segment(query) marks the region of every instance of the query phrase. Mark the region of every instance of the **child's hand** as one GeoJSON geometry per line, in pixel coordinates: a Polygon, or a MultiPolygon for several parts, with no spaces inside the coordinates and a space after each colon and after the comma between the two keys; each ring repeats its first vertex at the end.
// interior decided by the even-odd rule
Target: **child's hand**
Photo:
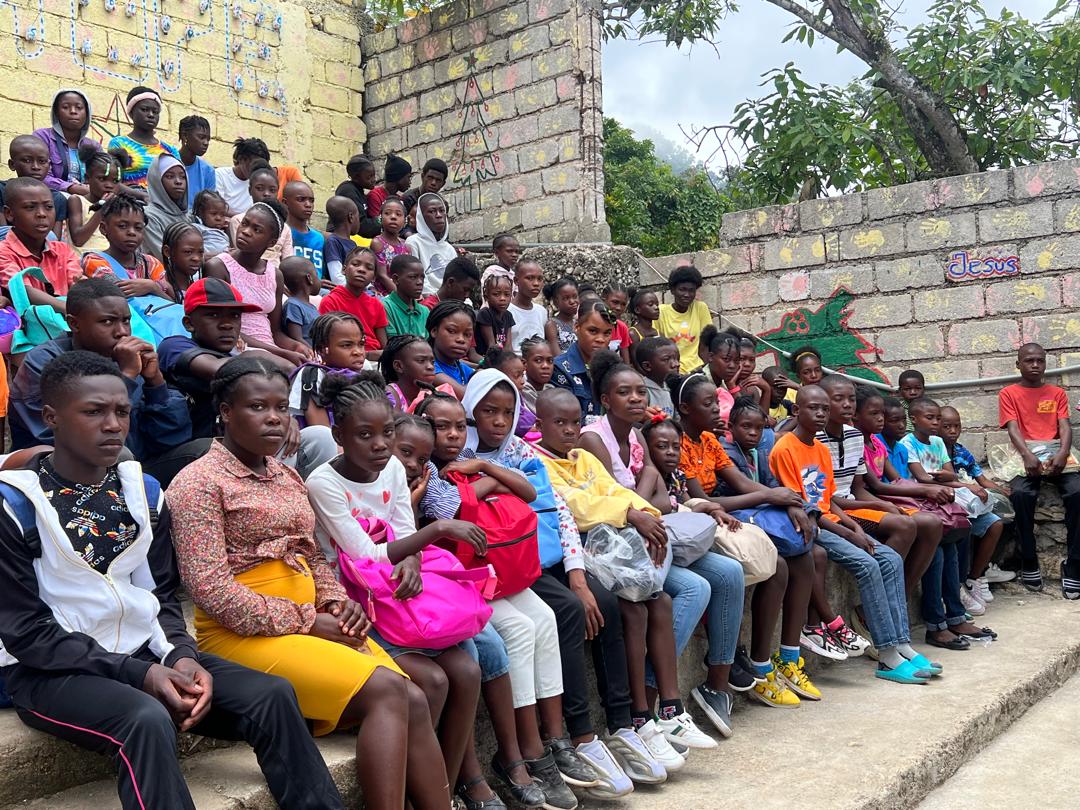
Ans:
{"type": "Polygon", "coordinates": [[[411,598],[422,592],[423,586],[420,570],[420,554],[415,554],[407,557],[397,563],[392,570],[391,580],[401,580],[394,593],[394,599],[403,600],[411,598]]]}
{"type": "Polygon", "coordinates": [[[644,511],[631,508],[627,512],[627,522],[635,528],[640,533],[646,544],[654,565],[658,568],[663,564],[666,554],[667,535],[661,520],[653,515],[644,511]]]}
{"type": "Polygon", "coordinates": [[[300,430],[297,421],[290,417],[286,426],[285,435],[280,453],[282,458],[290,458],[296,454],[300,445],[300,430]]]}
{"type": "Polygon", "coordinates": [[[1050,461],[1048,474],[1052,476],[1057,476],[1061,474],[1068,462],[1069,456],[1069,447],[1063,447],[1050,461]]]}
{"type": "Polygon", "coordinates": [[[161,287],[156,281],[149,279],[132,279],[117,279],[116,284],[128,298],[145,295],[154,295],[162,291],[161,287]]]}
{"type": "Polygon", "coordinates": [[[1042,465],[1038,458],[1029,451],[1025,450],[1021,455],[1026,474],[1030,477],[1039,477],[1042,473],[1042,465]]]}
{"type": "Polygon", "coordinates": [[[726,528],[734,532],[742,528],[742,523],[736,518],[731,515],[721,508],[718,508],[712,511],[711,515],[719,526],[726,528]]]}
{"type": "Polygon", "coordinates": [[[850,539],[851,543],[868,554],[875,555],[875,547],[873,542],[865,533],[862,529],[858,527],[852,531],[852,535],[850,539]]]}
{"type": "Polygon", "coordinates": [[[425,496],[427,492],[430,474],[430,469],[425,468],[418,478],[410,485],[410,491],[412,504],[415,509],[425,496]]]}
{"type": "Polygon", "coordinates": [[[808,545],[812,543],[816,534],[816,528],[814,523],[802,507],[791,506],[787,509],[788,515],[795,527],[803,537],[804,545],[808,545]]]}
{"type": "Polygon", "coordinates": [[[478,525],[469,522],[455,519],[447,519],[439,521],[438,533],[442,538],[461,541],[466,543],[472,547],[478,556],[485,556],[487,547],[486,534],[478,525]]]}
{"type": "Polygon", "coordinates": [[[986,489],[975,484],[968,484],[968,486],[975,495],[984,503],[988,501],[989,495],[986,489]]]}
{"type": "Polygon", "coordinates": [[[801,509],[803,505],[802,498],[792,490],[786,487],[776,487],[771,489],[765,497],[766,503],[776,506],[785,507],[797,507],[801,509]]]}
{"type": "Polygon", "coordinates": [[[487,462],[480,459],[472,458],[451,462],[444,467],[440,476],[446,478],[450,473],[454,472],[466,475],[473,475],[485,473],[487,462]]]}
{"type": "Polygon", "coordinates": [[[113,348],[112,357],[119,367],[122,374],[126,377],[133,379],[141,374],[143,366],[142,352],[148,348],[152,351],[152,347],[144,341],[136,337],[129,335],[120,339],[113,348]]]}

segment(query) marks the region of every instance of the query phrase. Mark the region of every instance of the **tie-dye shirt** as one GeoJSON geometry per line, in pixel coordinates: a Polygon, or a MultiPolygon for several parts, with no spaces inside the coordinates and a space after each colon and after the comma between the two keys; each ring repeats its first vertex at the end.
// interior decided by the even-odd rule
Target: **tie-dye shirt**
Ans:
{"type": "Polygon", "coordinates": [[[108,149],[120,148],[127,152],[131,159],[131,164],[123,170],[123,183],[129,186],[141,188],[146,188],[147,182],[147,172],[154,159],[160,154],[167,153],[180,160],[179,152],[176,148],[162,141],[155,145],[148,145],[140,143],[126,136],[115,136],[109,142],[108,149]]]}

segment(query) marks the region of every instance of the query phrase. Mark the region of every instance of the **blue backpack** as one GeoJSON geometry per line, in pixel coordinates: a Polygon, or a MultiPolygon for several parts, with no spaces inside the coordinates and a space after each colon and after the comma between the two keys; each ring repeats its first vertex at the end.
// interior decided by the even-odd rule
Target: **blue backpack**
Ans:
{"type": "MultiPolygon", "coordinates": [[[[149,342],[156,348],[162,339],[173,336],[186,336],[190,334],[183,323],[184,315],[183,305],[155,295],[132,296],[128,301],[132,316],[132,334],[149,342]]],[[[107,261],[117,279],[125,280],[130,278],[127,269],[113,257],[104,252],[94,251],[90,253],[107,261]]]]}
{"type": "MultiPolygon", "coordinates": [[[[23,536],[32,542],[37,540],[38,535],[36,510],[29,498],[20,490],[6,483],[0,483],[0,500],[7,503],[13,512],[23,532],[23,536]]],[[[150,517],[151,531],[156,531],[158,520],[157,503],[160,498],[161,490],[159,482],[150,475],[143,474],[143,483],[150,517]]],[[[6,690],[3,678],[0,676],[0,708],[10,708],[14,703],[6,690]]]]}
{"type": "Polygon", "coordinates": [[[540,459],[526,459],[518,469],[524,473],[536,491],[536,497],[530,504],[537,517],[537,532],[541,569],[547,568],[563,560],[558,516],[554,493],[547,470],[540,459]]]}

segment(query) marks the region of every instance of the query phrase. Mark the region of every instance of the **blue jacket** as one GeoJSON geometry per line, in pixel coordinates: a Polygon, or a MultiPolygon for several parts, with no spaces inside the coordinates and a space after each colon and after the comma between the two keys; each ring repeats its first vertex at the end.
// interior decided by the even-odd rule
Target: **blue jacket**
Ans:
{"type": "MultiPolygon", "coordinates": [[[[720,438],[723,448],[737,468],[746,476],[772,489],[781,485],[772,473],[769,463],[769,458],[775,442],[775,433],[770,429],[766,428],[763,432],[757,450],[757,475],[752,474],[749,460],[740,446],[736,443],[722,436],[720,438]]],[[[720,481],[718,487],[718,494],[724,496],[737,494],[720,481]]]]}
{"type": "MultiPolygon", "coordinates": [[[[146,387],[142,376],[132,379],[124,376],[131,404],[130,429],[126,445],[138,461],[152,460],[165,452],[190,440],[192,428],[186,399],[180,392],[167,386],[146,387]]],[[[13,451],[41,444],[52,444],[52,433],[42,420],[42,406],[40,388],[40,374],[50,360],[73,349],[71,335],[65,335],[34,348],[26,354],[11,384],[9,416],[13,451]]]]}
{"type": "Polygon", "coordinates": [[[581,407],[583,424],[590,421],[589,417],[599,417],[602,413],[600,402],[594,401],[588,367],[581,355],[576,341],[565,353],[555,358],[551,383],[556,387],[568,390],[577,398],[581,407]]]}

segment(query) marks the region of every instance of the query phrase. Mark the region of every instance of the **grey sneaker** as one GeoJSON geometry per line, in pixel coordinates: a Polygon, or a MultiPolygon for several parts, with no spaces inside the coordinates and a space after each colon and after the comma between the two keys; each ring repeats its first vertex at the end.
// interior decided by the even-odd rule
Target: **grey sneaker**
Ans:
{"type": "Polygon", "coordinates": [[[691,690],[691,696],[707,716],[722,737],[727,738],[732,736],[732,730],[731,713],[733,705],[733,699],[730,693],[712,690],[703,684],[691,690]]]}
{"type": "Polygon", "coordinates": [[[579,744],[576,748],[577,755],[590,765],[600,778],[597,786],[586,789],[585,795],[591,798],[606,800],[620,798],[633,792],[633,784],[608,746],[595,736],[592,741],[579,744]]]}
{"type": "Polygon", "coordinates": [[[554,757],[550,753],[546,753],[543,757],[533,760],[525,760],[526,767],[530,775],[540,786],[543,792],[545,800],[542,806],[548,810],[576,810],[578,802],[576,797],[565,783],[556,765],[554,757]]]}
{"type": "Polygon", "coordinates": [[[594,769],[578,755],[568,737],[550,739],[545,744],[545,751],[553,757],[557,768],[562,778],[567,784],[578,787],[596,787],[600,782],[594,769]]]}
{"type": "Polygon", "coordinates": [[[613,757],[617,760],[622,770],[631,780],[644,784],[660,784],[667,780],[667,771],[632,728],[623,728],[606,737],[606,744],[613,757]]]}

